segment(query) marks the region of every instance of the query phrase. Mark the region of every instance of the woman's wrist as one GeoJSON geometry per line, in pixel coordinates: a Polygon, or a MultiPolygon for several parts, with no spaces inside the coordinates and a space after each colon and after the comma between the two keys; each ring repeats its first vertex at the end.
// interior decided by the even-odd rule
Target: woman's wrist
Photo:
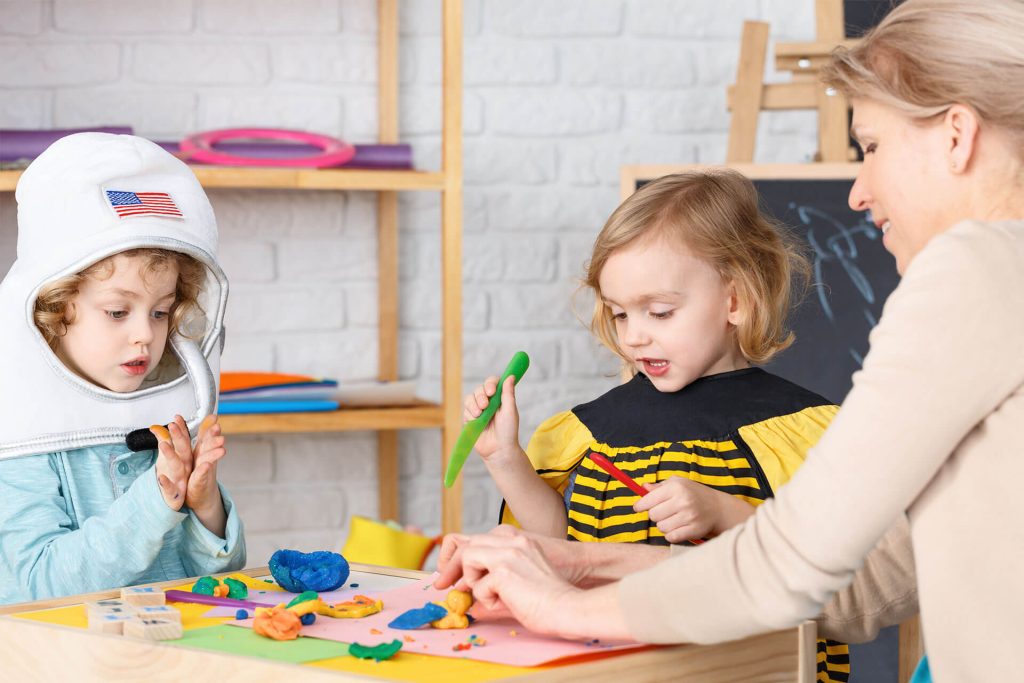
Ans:
{"type": "Polygon", "coordinates": [[[561,637],[569,639],[591,638],[626,639],[631,638],[618,597],[618,583],[616,582],[589,589],[573,588],[562,593],[555,602],[550,612],[555,622],[555,633],[561,637]]]}

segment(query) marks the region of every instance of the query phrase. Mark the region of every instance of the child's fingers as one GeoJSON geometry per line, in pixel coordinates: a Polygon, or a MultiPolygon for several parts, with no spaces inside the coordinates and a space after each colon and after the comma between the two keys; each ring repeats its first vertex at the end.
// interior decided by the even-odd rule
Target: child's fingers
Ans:
{"type": "Polygon", "coordinates": [[[175,483],[172,479],[162,474],[158,474],[158,484],[165,498],[175,500],[184,500],[187,488],[187,482],[175,483]]]}
{"type": "Polygon", "coordinates": [[[197,458],[194,470],[198,470],[201,464],[214,464],[226,455],[226,448],[222,447],[218,447],[205,452],[198,458],[197,458]]]}
{"type": "Polygon", "coordinates": [[[198,430],[200,440],[207,431],[217,424],[218,417],[215,413],[207,416],[203,419],[198,430]]]}
{"type": "Polygon", "coordinates": [[[474,401],[476,410],[478,415],[486,409],[489,403],[490,399],[494,392],[493,391],[487,392],[484,387],[479,387],[474,393],[474,401]]]}
{"type": "Polygon", "coordinates": [[[477,405],[475,392],[473,393],[467,394],[464,400],[464,407],[463,418],[465,422],[473,419],[479,415],[480,411],[477,405]]]}
{"type": "Polygon", "coordinates": [[[196,444],[196,450],[200,450],[207,444],[218,438],[223,439],[221,426],[216,421],[216,416],[209,416],[202,421],[199,430],[199,434],[196,444]]]}
{"type": "Polygon", "coordinates": [[[158,471],[163,471],[173,480],[178,481],[187,479],[188,472],[181,458],[170,443],[166,442],[159,442],[158,447],[162,462],[158,456],[157,467],[158,471]]]}
{"type": "Polygon", "coordinates": [[[160,441],[170,442],[171,438],[170,434],[165,426],[161,425],[151,425],[150,430],[153,435],[160,441]]]}
{"type": "Polygon", "coordinates": [[[158,483],[161,489],[167,494],[173,497],[175,494],[175,487],[172,481],[165,475],[159,473],[158,478],[158,483]]]}
{"type": "Polygon", "coordinates": [[[688,524],[684,524],[663,532],[667,541],[674,544],[686,541],[692,541],[699,544],[702,537],[706,532],[702,530],[696,525],[688,524]]]}
{"type": "Polygon", "coordinates": [[[644,487],[648,489],[649,493],[641,497],[634,505],[634,510],[638,512],[649,511],[653,512],[653,508],[663,503],[672,497],[668,489],[658,484],[644,484],[644,487]]]}
{"type": "Polygon", "coordinates": [[[219,448],[223,448],[226,442],[225,437],[219,434],[216,428],[206,434],[196,446],[194,467],[205,453],[219,448]]]}
{"type": "Polygon", "coordinates": [[[180,415],[176,415],[174,421],[168,425],[168,430],[171,436],[171,442],[173,446],[186,468],[191,468],[192,464],[192,451],[191,440],[188,434],[187,427],[180,415]]]}

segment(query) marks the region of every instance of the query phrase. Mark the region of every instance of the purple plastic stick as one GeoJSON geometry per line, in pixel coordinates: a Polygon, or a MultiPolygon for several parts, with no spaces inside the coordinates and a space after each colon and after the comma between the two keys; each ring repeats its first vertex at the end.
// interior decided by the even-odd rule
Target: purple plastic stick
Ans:
{"type": "Polygon", "coordinates": [[[107,126],[89,128],[34,130],[6,129],[0,130],[0,161],[13,161],[21,159],[33,159],[57,140],[68,135],[81,132],[99,132],[117,134],[132,134],[132,128],[125,126],[107,126]]]}
{"type": "MultiPolygon", "coordinates": [[[[36,130],[0,129],[0,163],[35,158],[57,139],[73,133],[90,131],[120,134],[132,134],[132,128],[123,126],[106,126],[93,128],[36,130]]],[[[344,167],[353,168],[410,169],[413,165],[412,148],[407,144],[355,144],[356,154],[344,167]]],[[[319,148],[312,145],[252,142],[225,142],[214,146],[217,150],[244,156],[268,158],[281,158],[311,156],[320,152],[319,148]]],[[[157,142],[160,146],[172,153],[179,153],[179,142],[157,142]]]]}
{"type": "MultiPolygon", "coordinates": [[[[411,146],[407,144],[355,144],[355,157],[340,167],[347,168],[372,168],[409,169],[413,167],[411,146]]],[[[241,156],[275,159],[311,156],[318,154],[321,150],[317,146],[298,143],[222,142],[213,146],[215,150],[241,156]]],[[[176,155],[179,151],[179,142],[156,142],[164,149],[176,155]]]]}
{"type": "Polygon", "coordinates": [[[177,590],[170,590],[165,593],[167,601],[220,606],[246,608],[253,609],[263,607],[274,607],[274,605],[224,597],[213,596],[177,590]]]}

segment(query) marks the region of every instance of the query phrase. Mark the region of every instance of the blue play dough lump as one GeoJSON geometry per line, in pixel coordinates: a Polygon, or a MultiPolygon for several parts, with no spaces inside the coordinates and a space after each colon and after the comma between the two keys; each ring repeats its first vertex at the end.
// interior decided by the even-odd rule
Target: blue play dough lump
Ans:
{"type": "Polygon", "coordinates": [[[349,576],[349,564],[341,554],[327,551],[317,551],[310,553],[304,553],[294,550],[278,550],[272,556],[269,563],[270,572],[279,585],[288,591],[296,593],[307,591],[321,592],[334,590],[343,584],[349,576]]]}
{"type": "Polygon", "coordinates": [[[388,624],[389,628],[408,630],[416,629],[425,626],[446,616],[448,612],[445,608],[433,603],[427,603],[421,608],[414,608],[403,613],[397,617],[388,624]]]}

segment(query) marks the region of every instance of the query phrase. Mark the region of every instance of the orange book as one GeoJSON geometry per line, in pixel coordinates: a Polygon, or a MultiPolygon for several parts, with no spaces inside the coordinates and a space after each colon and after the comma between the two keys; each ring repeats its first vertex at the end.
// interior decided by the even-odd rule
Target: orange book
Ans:
{"type": "Polygon", "coordinates": [[[295,375],[272,372],[253,372],[244,371],[240,372],[222,372],[220,378],[220,391],[224,392],[245,390],[286,385],[316,384],[325,381],[320,378],[301,375],[295,375]]]}

